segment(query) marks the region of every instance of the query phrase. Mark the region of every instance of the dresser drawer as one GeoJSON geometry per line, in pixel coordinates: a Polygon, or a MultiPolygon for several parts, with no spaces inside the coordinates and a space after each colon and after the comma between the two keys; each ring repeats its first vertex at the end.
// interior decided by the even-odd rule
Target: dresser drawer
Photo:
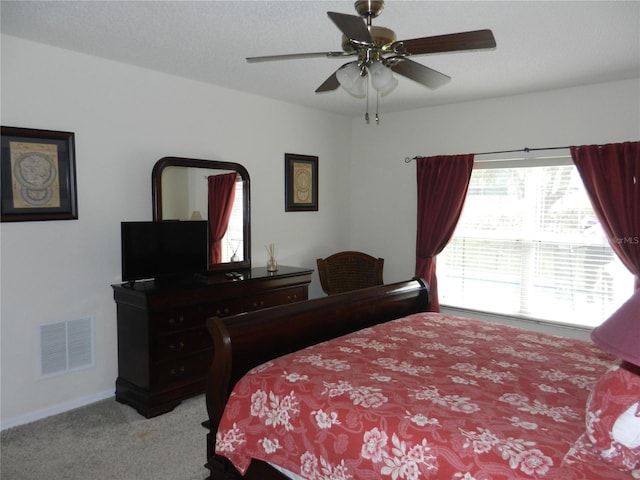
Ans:
{"type": "Polygon", "coordinates": [[[212,347],[212,343],[211,338],[205,328],[196,328],[194,329],[181,331],[177,333],[158,335],[156,340],[155,351],[155,361],[162,361],[186,355],[212,347]]]}
{"type": "Polygon", "coordinates": [[[208,350],[191,355],[159,363],[152,370],[152,374],[151,379],[153,388],[160,388],[205,375],[208,371],[212,358],[212,350],[208,350]]]}
{"type": "Polygon", "coordinates": [[[270,307],[292,303],[306,299],[305,289],[302,287],[295,287],[297,288],[282,289],[282,290],[266,293],[245,299],[245,307],[244,311],[252,311],[270,307]]]}
{"type": "Polygon", "coordinates": [[[155,318],[157,333],[169,333],[181,330],[189,329],[200,326],[204,326],[205,319],[209,317],[221,317],[238,314],[244,312],[244,299],[227,299],[225,300],[217,300],[210,303],[203,303],[197,306],[187,306],[180,308],[164,310],[158,312],[155,318]]]}
{"type": "Polygon", "coordinates": [[[187,329],[203,325],[205,314],[203,306],[194,306],[192,307],[187,307],[172,309],[158,311],[156,315],[152,318],[155,328],[158,333],[173,332],[180,330],[187,329]]]}
{"type": "Polygon", "coordinates": [[[214,317],[223,317],[244,312],[243,299],[229,299],[210,303],[204,304],[205,318],[214,317]]]}

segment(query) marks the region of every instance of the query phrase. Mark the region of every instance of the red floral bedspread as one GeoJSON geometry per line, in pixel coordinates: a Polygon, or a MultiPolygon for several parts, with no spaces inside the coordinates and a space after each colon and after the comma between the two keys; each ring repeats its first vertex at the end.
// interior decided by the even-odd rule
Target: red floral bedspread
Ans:
{"type": "Polygon", "coordinates": [[[231,396],[217,434],[216,453],[228,457],[240,472],[245,472],[252,458],[268,461],[308,479],[414,479],[479,480],[518,479],[597,480],[626,478],[600,461],[562,463],[564,457],[585,430],[584,417],[589,389],[615,360],[591,344],[500,325],[434,313],[419,313],[320,344],[269,362],[254,369],[237,384],[231,396]]]}

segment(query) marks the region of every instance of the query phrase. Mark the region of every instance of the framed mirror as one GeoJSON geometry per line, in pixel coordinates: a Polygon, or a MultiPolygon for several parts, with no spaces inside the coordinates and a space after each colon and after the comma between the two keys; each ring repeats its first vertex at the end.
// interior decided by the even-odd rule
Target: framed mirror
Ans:
{"type": "Polygon", "coordinates": [[[156,162],[152,171],[153,221],[172,220],[186,221],[193,220],[209,220],[209,246],[210,250],[208,270],[222,272],[251,268],[250,215],[250,181],[248,171],[241,165],[236,163],[175,157],[164,157],[156,162]]]}

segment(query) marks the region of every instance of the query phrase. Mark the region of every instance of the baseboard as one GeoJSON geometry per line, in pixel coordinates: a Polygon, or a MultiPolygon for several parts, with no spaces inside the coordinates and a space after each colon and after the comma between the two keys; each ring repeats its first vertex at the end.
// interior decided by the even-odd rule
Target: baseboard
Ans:
{"type": "Polygon", "coordinates": [[[0,420],[0,430],[3,430],[30,423],[50,416],[55,415],[100,401],[114,396],[113,388],[110,390],[83,397],[74,399],[69,401],[50,406],[44,409],[38,410],[6,419],[0,420]]]}

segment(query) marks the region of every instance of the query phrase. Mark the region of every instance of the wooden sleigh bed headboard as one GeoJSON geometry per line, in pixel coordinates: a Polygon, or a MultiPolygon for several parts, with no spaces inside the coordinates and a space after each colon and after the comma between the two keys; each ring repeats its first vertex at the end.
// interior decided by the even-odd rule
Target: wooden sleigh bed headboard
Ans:
{"type": "MultiPolygon", "coordinates": [[[[207,467],[211,472],[211,478],[215,480],[241,478],[227,460],[214,454],[216,430],[228,398],[236,382],[251,369],[267,361],[312,345],[368,327],[414,313],[428,310],[430,300],[428,287],[421,278],[356,291],[223,318],[212,318],[207,321],[207,327],[213,339],[214,355],[206,392],[206,398],[209,420],[205,425],[211,430],[207,436],[207,467]]],[[[266,463],[255,461],[242,479],[286,479],[266,463]]]]}

